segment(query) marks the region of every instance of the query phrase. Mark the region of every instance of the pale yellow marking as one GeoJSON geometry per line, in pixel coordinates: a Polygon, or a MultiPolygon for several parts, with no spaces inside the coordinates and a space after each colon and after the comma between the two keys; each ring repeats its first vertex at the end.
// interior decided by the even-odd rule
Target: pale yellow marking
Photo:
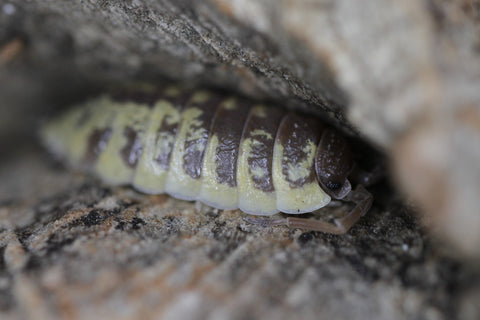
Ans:
{"type": "Polygon", "coordinates": [[[267,168],[257,167],[259,166],[255,166],[250,168],[251,175],[256,178],[262,178],[266,176],[267,176],[268,172],[266,169],[267,168]]]}
{"type": "MultiPolygon", "coordinates": [[[[308,177],[313,169],[313,165],[314,161],[315,153],[314,151],[316,147],[313,142],[309,142],[303,149],[302,151],[308,154],[308,158],[301,162],[296,164],[288,163],[288,176],[289,180],[294,181],[304,178],[308,177]]],[[[288,160],[289,159],[283,159],[288,160]]]]}
{"type": "Polygon", "coordinates": [[[110,139],[105,149],[98,159],[95,168],[97,174],[111,184],[124,184],[131,183],[134,173],[134,169],[128,166],[125,162],[120,152],[128,141],[124,133],[125,127],[130,127],[138,134],[137,138],[142,141],[144,134],[145,126],[149,118],[150,110],[147,106],[138,104],[133,102],[118,104],[119,111],[111,126],[112,131],[110,139]]]}
{"type": "MultiPolygon", "coordinates": [[[[330,197],[322,190],[317,181],[305,184],[301,187],[292,188],[283,173],[281,165],[284,147],[277,141],[274,148],[273,175],[273,181],[277,195],[277,207],[281,212],[295,214],[311,212],[327,205],[330,201],[330,197]]],[[[308,146],[303,150],[309,153],[306,160],[296,166],[289,167],[288,172],[288,176],[292,178],[307,177],[306,170],[313,170],[315,152],[317,147],[311,141],[308,146]]]]}
{"type": "Polygon", "coordinates": [[[150,115],[150,122],[145,133],[145,139],[143,151],[135,172],[133,183],[134,187],[143,192],[155,194],[163,193],[165,189],[165,185],[168,169],[164,169],[155,159],[161,154],[167,154],[172,152],[176,135],[171,133],[158,131],[164,120],[169,126],[180,123],[180,111],[166,100],[160,100],[154,107],[150,115]]]}
{"type": "MultiPolygon", "coordinates": [[[[259,167],[253,164],[252,166],[251,164],[249,169],[252,177],[255,178],[261,178],[268,175],[269,173],[267,168],[263,167],[259,167]]],[[[261,129],[257,129],[253,131],[252,131],[250,135],[255,137],[264,136],[266,139],[271,140],[273,139],[272,135],[261,129]]],[[[248,139],[250,142],[250,151],[254,147],[259,145],[263,143],[258,140],[254,139],[248,139]]]]}
{"type": "Polygon", "coordinates": [[[235,98],[230,98],[222,102],[222,108],[224,108],[226,110],[233,110],[237,109],[237,105],[236,100],[235,98]]]}
{"type": "Polygon", "coordinates": [[[42,130],[41,135],[50,150],[64,158],[72,165],[76,166],[80,165],[86,154],[90,135],[97,129],[101,130],[109,128],[118,111],[118,105],[114,105],[109,97],[101,97],[87,103],[81,107],[74,108],[58,118],[48,123],[42,130]],[[86,123],[79,127],[76,125],[86,111],[90,112],[90,116],[86,123]]]}
{"type": "MultiPolygon", "coordinates": [[[[276,201],[276,192],[266,192],[256,188],[253,177],[261,177],[268,174],[267,170],[257,167],[249,168],[248,158],[252,155],[252,146],[260,143],[260,141],[253,138],[248,138],[243,140],[240,146],[239,155],[237,165],[237,178],[238,200],[238,205],[241,210],[250,214],[263,215],[272,215],[278,212],[276,201]]],[[[252,115],[257,117],[266,115],[265,107],[261,106],[255,106],[251,111],[252,115]]],[[[252,132],[254,137],[264,135],[269,139],[273,139],[272,136],[263,130],[257,129],[252,132]]]]}
{"type": "Polygon", "coordinates": [[[252,137],[253,136],[264,136],[269,140],[273,139],[272,135],[264,130],[262,129],[256,129],[251,132],[252,137]]]}
{"type": "MultiPolygon", "coordinates": [[[[201,179],[194,179],[185,172],[183,166],[184,162],[183,157],[185,153],[185,144],[188,135],[189,141],[193,141],[204,135],[209,128],[194,129],[193,126],[197,127],[203,125],[199,119],[203,112],[201,109],[193,107],[187,107],[183,112],[181,116],[181,123],[178,130],[174,150],[171,158],[169,170],[165,186],[165,191],[176,198],[187,200],[196,200],[198,194],[201,186],[201,179]]],[[[194,103],[201,103],[207,100],[210,95],[206,92],[200,91],[193,96],[191,102],[194,103]]],[[[202,151],[206,147],[199,144],[196,147],[198,151],[202,151]]]]}

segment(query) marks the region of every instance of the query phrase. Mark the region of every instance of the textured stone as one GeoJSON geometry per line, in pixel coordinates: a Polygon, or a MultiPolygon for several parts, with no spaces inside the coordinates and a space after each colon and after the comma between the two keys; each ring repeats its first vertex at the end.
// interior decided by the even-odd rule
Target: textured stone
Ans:
{"type": "Polygon", "coordinates": [[[246,0],[176,1],[29,1],[13,0],[0,3],[0,96],[6,108],[0,108],[0,143],[12,146],[18,144],[11,136],[31,136],[33,124],[48,111],[82,99],[109,86],[139,80],[153,82],[166,77],[177,80],[188,86],[213,86],[322,115],[348,132],[359,135],[385,152],[392,161],[391,167],[399,187],[427,213],[432,229],[464,254],[479,256],[480,216],[475,213],[480,204],[477,195],[480,191],[479,147],[480,142],[479,117],[479,2],[430,0],[386,1],[321,0],[301,1],[246,0]],[[439,186],[444,190],[431,192],[439,186]],[[428,140],[428,149],[423,143],[428,140]]]}
{"type": "MultiPolygon", "coordinates": [[[[407,318],[434,319],[453,319],[460,311],[464,319],[474,319],[477,314],[478,270],[447,256],[431,242],[410,211],[391,196],[391,191],[383,186],[373,190],[376,196],[375,206],[347,235],[337,236],[278,227],[266,228],[246,223],[240,211],[221,211],[209,208],[197,213],[194,203],[176,200],[165,195],[151,196],[140,194],[129,188],[110,188],[87,176],[72,173],[52,162],[50,156],[33,147],[0,165],[0,312],[2,319],[35,318],[73,318],[86,319],[104,317],[140,318],[225,319],[268,318],[289,319],[299,316],[306,319],[403,319],[407,318]]],[[[331,211],[345,211],[344,205],[331,211]]]]}
{"type": "Polygon", "coordinates": [[[117,317],[249,318],[253,317],[349,319],[395,318],[478,319],[479,274],[473,261],[468,263],[443,253],[443,247],[452,246],[457,256],[479,257],[480,229],[480,198],[479,33],[479,1],[412,0],[400,1],[311,0],[307,1],[241,0],[47,1],[0,0],[0,243],[0,310],[2,318],[117,317]],[[343,237],[245,224],[239,211],[194,210],[193,204],[161,196],[145,196],[126,188],[110,188],[89,177],[68,172],[32,144],[40,121],[54,112],[106,89],[127,82],[156,82],[172,79],[187,87],[209,86],[324,116],[343,130],[376,146],[389,158],[395,183],[428,214],[425,220],[438,235],[434,240],[419,225],[411,210],[402,205],[397,191],[382,185],[373,190],[377,198],[373,209],[350,233],[343,237]]]}
{"type": "Polygon", "coordinates": [[[480,231],[479,199],[480,187],[480,92],[479,18],[480,6],[478,2],[422,1],[394,1],[372,0],[359,2],[352,0],[316,0],[308,1],[240,0],[236,1],[214,0],[222,11],[270,36],[280,43],[289,42],[292,37],[308,47],[329,69],[339,87],[347,94],[349,101],[346,118],[372,142],[382,147],[393,161],[392,167],[400,187],[421,206],[434,230],[442,237],[448,239],[466,255],[479,255],[480,231]]]}

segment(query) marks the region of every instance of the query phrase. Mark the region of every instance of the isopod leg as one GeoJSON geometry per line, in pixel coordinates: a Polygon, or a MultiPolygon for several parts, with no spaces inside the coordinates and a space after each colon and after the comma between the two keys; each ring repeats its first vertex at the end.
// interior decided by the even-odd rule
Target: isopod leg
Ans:
{"type": "Polygon", "coordinates": [[[287,219],[285,218],[276,219],[262,218],[253,218],[247,217],[249,218],[244,218],[245,221],[252,224],[260,225],[264,227],[286,225],[288,226],[287,219]]]}
{"type": "Polygon", "coordinates": [[[280,219],[248,218],[244,219],[248,222],[265,226],[286,225],[290,228],[297,228],[315,231],[319,231],[334,234],[345,234],[370,208],[374,197],[361,185],[358,185],[356,189],[348,194],[343,200],[353,202],[357,205],[345,216],[334,220],[334,223],[330,223],[318,220],[314,220],[305,218],[299,218],[291,217],[280,219]]]}
{"type": "Polygon", "coordinates": [[[346,232],[335,224],[330,223],[322,221],[309,219],[305,218],[297,218],[289,217],[287,218],[276,219],[260,218],[245,218],[243,219],[249,223],[260,225],[264,227],[273,226],[285,225],[291,228],[299,228],[301,229],[318,231],[335,234],[341,234],[346,232]]]}
{"type": "Polygon", "coordinates": [[[343,224],[338,224],[336,221],[340,219],[335,220],[335,224],[322,221],[318,220],[314,220],[305,218],[299,218],[289,217],[287,219],[286,217],[287,223],[288,228],[297,228],[314,231],[317,231],[334,234],[343,234],[348,231],[343,224]]]}
{"type": "Polygon", "coordinates": [[[343,233],[348,231],[359,219],[362,216],[366,214],[369,210],[373,202],[373,198],[372,194],[367,191],[362,185],[358,185],[356,189],[347,195],[344,200],[353,202],[357,205],[344,217],[339,219],[335,219],[335,224],[345,231],[343,233]]]}
{"type": "MultiPolygon", "coordinates": [[[[355,203],[356,205],[346,216],[334,220],[334,224],[327,223],[315,220],[296,218],[287,218],[288,226],[291,227],[299,227],[306,224],[306,222],[312,221],[310,230],[314,230],[336,234],[344,234],[358,221],[360,217],[366,214],[369,210],[373,201],[373,197],[362,185],[358,185],[356,189],[348,194],[343,200],[355,203]],[[300,222],[297,220],[307,220],[304,222],[298,223],[300,222]],[[328,224],[328,228],[324,226],[328,224]]],[[[303,228],[309,228],[307,226],[303,228]]]]}

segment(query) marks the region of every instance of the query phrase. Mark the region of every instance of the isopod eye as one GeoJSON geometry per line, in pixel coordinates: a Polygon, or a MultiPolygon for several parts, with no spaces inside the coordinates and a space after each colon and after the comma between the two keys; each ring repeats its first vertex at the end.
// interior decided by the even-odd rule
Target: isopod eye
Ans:
{"type": "Polygon", "coordinates": [[[335,191],[341,188],[343,184],[338,182],[329,181],[326,183],[326,187],[331,190],[334,191],[335,191]]]}

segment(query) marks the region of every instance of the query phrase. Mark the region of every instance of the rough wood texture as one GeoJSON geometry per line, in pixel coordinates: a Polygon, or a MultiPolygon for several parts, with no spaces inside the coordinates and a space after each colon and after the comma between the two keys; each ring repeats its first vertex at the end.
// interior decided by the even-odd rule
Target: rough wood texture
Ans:
{"type": "Polygon", "coordinates": [[[170,0],[118,1],[0,0],[0,310],[2,318],[110,317],[248,318],[252,317],[337,319],[408,318],[431,319],[478,319],[480,292],[478,268],[442,254],[443,239],[464,254],[479,257],[480,229],[480,146],[480,120],[479,1],[408,0],[396,1],[315,0],[307,1],[244,0],[180,1],[170,0]],[[195,212],[193,204],[164,197],[142,196],[127,188],[111,189],[88,177],[68,173],[31,143],[39,119],[106,87],[139,80],[155,82],[168,77],[189,86],[211,86],[326,116],[347,132],[361,136],[385,152],[390,159],[399,186],[419,204],[440,236],[433,242],[418,225],[410,211],[400,204],[396,192],[379,187],[374,208],[347,236],[339,237],[276,228],[266,229],[246,224],[238,212],[195,212]]]}

